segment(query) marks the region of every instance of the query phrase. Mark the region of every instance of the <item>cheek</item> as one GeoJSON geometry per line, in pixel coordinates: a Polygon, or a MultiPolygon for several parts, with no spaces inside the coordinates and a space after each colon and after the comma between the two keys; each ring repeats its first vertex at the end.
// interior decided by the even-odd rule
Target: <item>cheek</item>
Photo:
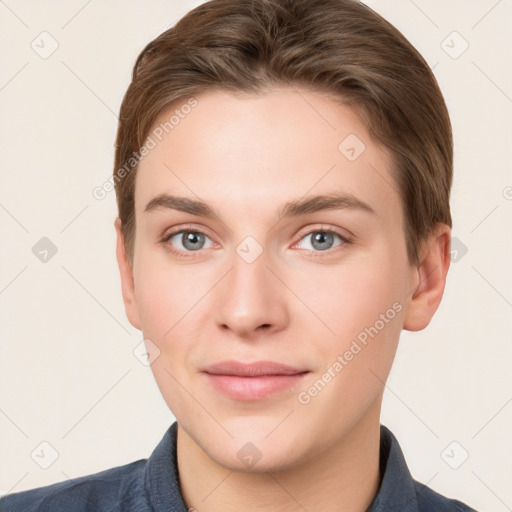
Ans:
{"type": "Polygon", "coordinates": [[[334,402],[347,410],[362,411],[381,391],[392,364],[403,322],[402,286],[397,278],[397,266],[395,260],[383,258],[367,262],[362,258],[336,270],[323,271],[323,275],[316,274],[303,281],[302,296],[307,297],[309,307],[317,313],[330,332],[312,317],[308,325],[311,331],[313,320],[324,334],[318,337],[317,349],[320,353],[323,366],[318,372],[312,393],[321,392],[322,398],[311,400],[321,409],[334,402]]]}
{"type": "Polygon", "coordinates": [[[194,276],[192,282],[186,266],[170,265],[168,255],[162,250],[155,250],[140,248],[138,255],[137,264],[134,270],[135,284],[135,294],[140,315],[142,330],[146,336],[161,339],[171,333],[180,326],[179,319],[183,318],[191,307],[194,300],[198,300],[200,280],[194,276]]]}
{"type": "MultiPolygon", "coordinates": [[[[356,422],[375,401],[382,392],[394,358],[403,320],[402,307],[399,285],[394,282],[396,277],[393,273],[393,265],[384,262],[376,268],[356,271],[354,266],[350,272],[333,273],[324,290],[315,292],[317,296],[316,307],[322,319],[336,334],[328,333],[318,339],[318,348],[321,353],[322,366],[311,381],[299,391],[298,406],[316,425],[311,425],[312,429],[323,428],[322,424],[328,417],[331,422],[347,427],[346,421],[356,422]]],[[[314,294],[308,297],[315,303],[314,294]]]]}
{"type": "Polygon", "coordinates": [[[176,322],[180,307],[180,302],[178,298],[181,294],[181,282],[172,279],[168,272],[164,273],[159,269],[147,264],[144,269],[136,275],[135,286],[135,293],[140,315],[142,331],[146,337],[161,339],[169,329],[171,329],[176,322]]]}
{"type": "Polygon", "coordinates": [[[159,263],[154,259],[150,264],[148,258],[140,266],[136,275],[135,291],[144,338],[151,340],[159,349],[159,356],[151,363],[151,370],[164,399],[175,416],[186,417],[191,414],[197,414],[188,394],[184,392],[180,383],[185,383],[189,379],[187,362],[194,347],[194,340],[198,339],[201,323],[197,317],[199,308],[195,307],[209,287],[202,286],[195,275],[191,283],[190,275],[183,266],[170,266],[168,262],[159,263]]]}
{"type": "MultiPolygon", "coordinates": [[[[391,333],[390,324],[400,324],[399,307],[403,300],[399,276],[396,273],[396,266],[392,260],[383,258],[378,260],[360,257],[337,267],[317,267],[307,272],[302,272],[298,275],[290,275],[290,281],[293,277],[292,288],[298,297],[302,299],[311,312],[304,315],[311,330],[315,322],[322,338],[329,341],[325,345],[339,352],[363,331],[378,322],[377,327],[381,327],[381,315],[385,315],[386,327],[379,330],[391,333]]],[[[396,335],[396,328],[392,333],[396,335]]]]}
{"type": "Polygon", "coordinates": [[[218,279],[218,273],[206,267],[172,264],[167,256],[147,254],[146,258],[139,258],[140,264],[135,273],[135,292],[143,336],[153,341],[166,356],[168,363],[187,356],[197,342],[208,321],[212,298],[210,293],[218,279]]]}

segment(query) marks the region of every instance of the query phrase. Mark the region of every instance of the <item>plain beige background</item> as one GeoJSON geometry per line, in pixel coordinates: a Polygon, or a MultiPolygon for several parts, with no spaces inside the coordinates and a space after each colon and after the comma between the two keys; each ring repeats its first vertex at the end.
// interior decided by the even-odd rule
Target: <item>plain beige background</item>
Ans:
{"type": "MultiPolygon", "coordinates": [[[[0,302],[1,348],[0,369],[0,493],[19,491],[87,474],[148,457],[174,418],[165,404],[149,370],[132,353],[143,338],[125,318],[115,257],[114,219],[116,214],[114,192],[100,202],[91,194],[112,172],[117,115],[138,52],[152,39],[202,1],[157,0],[125,2],[120,0],[48,2],[9,0],[0,2],[0,166],[0,302]],[[41,262],[40,243],[50,251],[41,262]],[[43,236],[54,244],[54,256],[43,236]]],[[[511,241],[512,183],[510,148],[512,141],[512,70],[510,63],[512,4],[509,0],[373,0],[367,2],[402,31],[421,52],[437,76],[451,114],[455,138],[455,179],[452,196],[455,250],[443,302],[429,328],[416,334],[404,332],[385,394],[382,420],[398,437],[414,478],[448,496],[458,498],[480,510],[502,512],[512,508],[512,343],[512,245],[511,241]]]]}

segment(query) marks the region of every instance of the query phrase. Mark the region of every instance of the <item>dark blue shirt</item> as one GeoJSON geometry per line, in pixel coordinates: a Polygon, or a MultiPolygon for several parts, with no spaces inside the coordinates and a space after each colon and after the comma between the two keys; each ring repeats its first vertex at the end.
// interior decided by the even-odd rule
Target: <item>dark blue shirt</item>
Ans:
{"type": "MultiPolygon", "coordinates": [[[[149,458],[137,461],[93,474],[58,483],[8,495],[0,499],[0,512],[90,512],[94,511],[109,512],[131,511],[138,512],[188,512],[180,491],[176,454],[177,422],[173,422],[149,458]]],[[[387,427],[380,425],[380,482],[379,489],[367,512],[477,512],[460,501],[449,499],[413,479],[410,473],[397,439],[387,427]]]]}

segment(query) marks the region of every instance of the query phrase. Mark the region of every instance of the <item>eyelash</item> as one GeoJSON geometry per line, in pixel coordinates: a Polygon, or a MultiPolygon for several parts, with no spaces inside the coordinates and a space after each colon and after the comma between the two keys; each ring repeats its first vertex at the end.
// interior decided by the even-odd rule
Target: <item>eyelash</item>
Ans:
{"type": "MultiPolygon", "coordinates": [[[[325,226],[322,226],[312,229],[302,234],[299,239],[294,245],[296,245],[303,239],[309,235],[316,233],[332,234],[340,238],[342,243],[333,248],[322,251],[317,251],[305,249],[302,250],[314,257],[321,257],[325,254],[331,255],[333,252],[337,252],[343,250],[352,243],[350,239],[333,229],[325,226]]],[[[173,248],[168,242],[175,235],[186,232],[191,233],[197,233],[209,238],[210,238],[205,232],[192,226],[182,226],[182,227],[166,234],[160,242],[165,245],[166,248],[170,253],[192,259],[200,256],[201,250],[193,251],[183,251],[173,248]]]]}

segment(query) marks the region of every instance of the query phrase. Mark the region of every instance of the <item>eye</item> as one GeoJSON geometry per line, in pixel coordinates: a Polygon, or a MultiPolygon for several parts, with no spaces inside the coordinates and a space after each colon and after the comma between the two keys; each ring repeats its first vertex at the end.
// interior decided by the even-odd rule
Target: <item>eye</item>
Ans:
{"type": "Polygon", "coordinates": [[[212,247],[212,242],[207,235],[199,231],[191,230],[183,230],[167,234],[163,241],[165,242],[171,251],[178,254],[194,252],[212,247]],[[210,240],[210,245],[204,243],[210,240]]]}
{"type": "Polygon", "coordinates": [[[309,251],[320,252],[328,251],[338,246],[348,244],[348,240],[341,235],[332,230],[318,229],[317,230],[311,231],[300,239],[309,242],[309,247],[307,246],[302,248],[309,251]],[[340,244],[334,245],[336,238],[340,240],[340,244]]]}
{"type": "MultiPolygon", "coordinates": [[[[185,229],[168,233],[161,241],[169,251],[175,254],[193,257],[203,249],[207,249],[212,248],[215,244],[206,234],[197,230],[185,229]]],[[[341,249],[350,244],[349,240],[340,234],[331,229],[325,229],[321,228],[309,232],[304,236],[293,246],[314,253],[312,254],[331,251],[337,247],[341,249]],[[306,247],[300,247],[302,241],[306,241],[306,247]],[[340,240],[336,245],[336,239],[340,240]]]]}

